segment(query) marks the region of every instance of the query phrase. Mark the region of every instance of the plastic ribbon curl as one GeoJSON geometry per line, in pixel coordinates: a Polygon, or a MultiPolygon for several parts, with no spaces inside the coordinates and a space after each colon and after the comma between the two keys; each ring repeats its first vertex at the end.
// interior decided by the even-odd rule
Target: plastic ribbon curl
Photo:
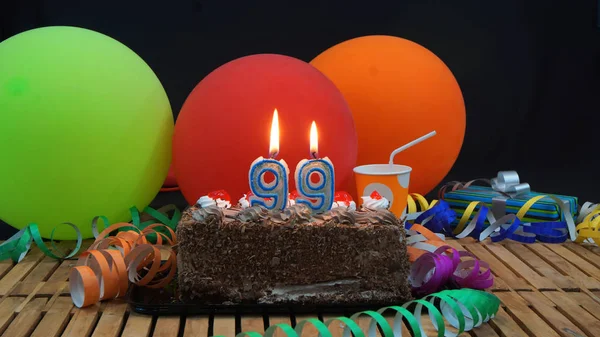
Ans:
{"type": "MultiPolygon", "coordinates": [[[[32,223],[18,232],[0,245],[0,261],[11,259],[16,263],[20,262],[27,254],[31,248],[33,241],[45,255],[58,260],[70,259],[76,256],[81,248],[82,242],[82,236],[78,227],[72,223],[66,222],[59,225],[66,225],[72,227],[77,236],[75,247],[67,254],[59,248],[53,238],[56,227],[51,231],[50,242],[52,248],[48,248],[40,234],[37,224],[32,223]]],[[[130,208],[133,225],[141,230],[148,226],[158,222],[174,230],[181,216],[181,212],[173,205],[167,205],[156,210],[150,207],[146,207],[143,212],[153,219],[142,222],[142,216],[136,207],[130,208]],[[173,216],[169,218],[167,213],[173,210],[173,216]]],[[[162,227],[155,227],[157,231],[163,234],[168,234],[168,231],[162,227]]],[[[156,242],[156,234],[152,233],[148,238],[151,242],[156,242]]],[[[104,223],[108,225],[108,218],[101,216],[94,220],[95,223],[101,217],[104,223]]],[[[97,230],[94,233],[95,237],[98,235],[97,230]]]]}
{"type": "Polygon", "coordinates": [[[32,223],[21,230],[0,245],[0,261],[2,261],[10,258],[16,263],[20,262],[26,255],[29,251],[33,242],[34,242],[45,255],[55,259],[68,259],[74,257],[78,252],[82,244],[82,236],[78,227],[71,223],[64,223],[60,225],[67,225],[73,228],[77,235],[77,238],[75,246],[69,254],[64,253],[56,244],[53,238],[56,227],[51,231],[50,242],[53,249],[49,249],[41,237],[37,224],[32,223]]]}
{"type": "Polygon", "coordinates": [[[407,223],[407,240],[409,259],[411,263],[410,282],[414,295],[423,295],[438,291],[447,286],[454,288],[486,289],[492,286],[495,278],[491,272],[489,264],[480,260],[470,252],[457,250],[446,244],[444,235],[434,233],[421,225],[407,223]]]}
{"type": "Polygon", "coordinates": [[[172,229],[165,225],[157,223],[150,225],[141,230],[129,223],[119,223],[109,226],[99,233],[97,227],[99,219],[108,224],[105,217],[96,217],[93,221],[93,229],[96,239],[89,249],[81,254],[77,262],[77,266],[71,269],[69,279],[70,291],[73,302],[77,307],[86,307],[102,300],[123,297],[126,293],[130,282],[140,286],[144,286],[152,288],[163,288],[174,278],[176,269],[176,256],[174,251],[171,247],[177,243],[175,233],[172,229]],[[155,236],[157,244],[150,244],[147,237],[151,235],[155,236]],[[108,236],[112,231],[126,229],[126,231],[120,231],[114,236],[108,236]],[[168,235],[162,233],[158,229],[167,231],[168,235]],[[163,259],[163,253],[168,256],[163,259]]]}
{"type": "MultiPolygon", "coordinates": [[[[482,231],[483,223],[482,219],[475,221],[465,228],[464,224],[455,228],[451,228],[456,218],[456,214],[445,201],[440,200],[429,205],[421,200],[421,209],[426,209],[425,211],[417,214],[414,223],[406,222],[405,226],[407,230],[407,249],[411,263],[410,282],[414,294],[419,295],[429,294],[439,290],[446,286],[461,288],[486,289],[493,285],[494,279],[489,266],[485,261],[478,260],[474,255],[469,252],[457,250],[445,244],[445,236],[460,237],[470,233],[474,233],[480,236],[489,234],[492,230],[482,231]]],[[[418,200],[426,199],[419,195],[411,195],[418,200]]]]}
{"type": "Polygon", "coordinates": [[[524,243],[532,243],[537,240],[548,243],[560,243],[566,241],[570,233],[576,233],[575,223],[569,213],[565,214],[566,221],[554,222],[545,222],[523,223],[521,220],[534,203],[546,197],[558,202],[561,200],[553,196],[538,196],[526,202],[516,214],[506,214],[497,220],[483,202],[475,201],[469,203],[457,224],[453,224],[456,214],[445,201],[441,200],[432,208],[422,213],[415,219],[414,223],[419,223],[436,233],[442,233],[447,236],[458,238],[472,237],[478,241],[482,241],[489,237],[494,243],[506,239],[510,239],[524,243]],[[491,225],[485,226],[486,219],[491,225]]]}
{"type": "Polygon", "coordinates": [[[426,252],[414,261],[411,266],[410,281],[414,294],[423,296],[439,290],[448,285],[455,288],[487,289],[493,285],[494,279],[489,264],[484,261],[479,260],[472,253],[465,251],[458,251],[450,246],[444,245],[431,252],[426,252]],[[469,258],[463,261],[462,258],[469,258]]]}
{"type": "Polygon", "coordinates": [[[576,227],[577,233],[578,235],[575,241],[579,243],[588,242],[593,242],[600,246],[600,204],[594,204],[589,202],[585,202],[581,208],[577,220],[578,224],[576,227]]]}
{"type": "MultiPolygon", "coordinates": [[[[470,236],[479,241],[483,241],[489,236],[493,242],[509,239],[524,243],[532,243],[538,241],[549,243],[559,243],[564,242],[569,238],[573,241],[577,240],[579,231],[583,230],[585,234],[595,235],[600,239],[600,235],[597,235],[600,219],[596,223],[597,213],[593,213],[594,205],[587,205],[588,214],[595,214],[577,221],[586,221],[577,227],[567,203],[553,195],[541,195],[530,198],[519,210],[516,214],[508,214],[496,211],[496,217],[482,201],[471,201],[466,208],[457,225],[453,225],[454,219],[450,214],[451,210],[447,203],[443,202],[443,196],[448,188],[455,190],[467,188],[477,181],[482,181],[492,186],[494,190],[509,198],[529,193],[531,187],[526,183],[521,183],[516,171],[501,171],[493,180],[479,179],[473,180],[466,183],[456,182],[450,182],[443,186],[439,192],[440,201],[435,206],[416,216],[414,223],[419,223],[434,232],[457,238],[464,238],[470,236]],[[524,217],[534,204],[545,198],[550,199],[558,205],[565,221],[535,222],[523,222],[524,217]],[[433,217],[433,221],[429,221],[428,217],[433,217]],[[489,225],[485,226],[486,219],[489,225]]],[[[582,236],[581,241],[591,236],[582,236]]],[[[408,215],[409,220],[415,217],[408,215]]]]}
{"type": "Polygon", "coordinates": [[[355,337],[376,336],[379,328],[383,337],[394,337],[403,336],[403,325],[409,330],[409,334],[416,337],[426,336],[422,321],[423,308],[428,312],[429,319],[440,337],[445,336],[453,337],[477,327],[495,317],[499,309],[500,301],[495,295],[481,291],[469,289],[462,289],[458,290],[447,290],[432,294],[420,299],[408,302],[401,306],[391,306],[382,308],[376,311],[365,311],[359,312],[349,317],[337,317],[329,319],[323,322],[315,318],[311,318],[298,322],[294,328],[284,322],[268,327],[263,334],[256,332],[241,332],[235,337],[274,337],[278,329],[288,337],[300,337],[305,326],[310,325],[314,326],[321,337],[331,337],[332,333],[329,328],[333,322],[343,323],[343,336],[348,337],[352,335],[355,337]],[[361,329],[357,321],[363,315],[370,319],[369,327],[366,332],[361,329]],[[390,325],[384,316],[389,313],[395,315],[390,325]],[[455,328],[457,332],[446,329],[447,325],[455,328]]]}

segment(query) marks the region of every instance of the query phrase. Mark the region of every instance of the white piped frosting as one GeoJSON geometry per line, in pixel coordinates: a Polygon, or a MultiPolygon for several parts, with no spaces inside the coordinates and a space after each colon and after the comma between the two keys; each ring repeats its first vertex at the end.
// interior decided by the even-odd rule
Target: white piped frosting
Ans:
{"type": "Polygon", "coordinates": [[[208,208],[206,207],[216,206],[220,208],[229,208],[231,207],[231,203],[229,201],[218,198],[216,200],[207,196],[202,196],[202,197],[198,199],[197,204],[198,205],[202,208],[208,208]]]}
{"type": "Polygon", "coordinates": [[[246,208],[250,207],[250,203],[249,202],[246,194],[244,194],[242,198],[239,199],[239,204],[242,209],[246,209],[246,208]]]}
{"type": "MultiPolygon", "coordinates": [[[[250,206],[249,199],[248,201],[248,197],[245,193],[242,198],[240,198],[238,202],[240,207],[243,209],[249,208],[250,206]]],[[[294,200],[290,198],[290,194],[288,194],[288,202],[286,207],[291,207],[295,205],[296,204],[295,200],[294,200]]]]}
{"type": "Polygon", "coordinates": [[[362,197],[363,201],[363,207],[372,210],[383,209],[387,209],[391,206],[389,200],[384,197],[381,197],[381,199],[374,199],[369,196],[364,196],[362,197]]]}
{"type": "Polygon", "coordinates": [[[351,211],[356,211],[356,203],[353,201],[348,202],[342,201],[336,201],[338,202],[333,202],[332,206],[332,210],[334,208],[343,208],[347,209],[351,211]]]}

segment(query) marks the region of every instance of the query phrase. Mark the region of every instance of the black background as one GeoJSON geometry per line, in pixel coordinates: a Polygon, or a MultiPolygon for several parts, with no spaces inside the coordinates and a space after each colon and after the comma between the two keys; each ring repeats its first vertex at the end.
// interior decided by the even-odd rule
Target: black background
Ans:
{"type": "MultiPolygon", "coordinates": [[[[438,55],[451,69],[462,89],[467,109],[467,129],[464,144],[458,160],[446,180],[468,180],[480,177],[492,177],[500,170],[514,169],[537,191],[578,196],[582,204],[585,200],[600,201],[599,156],[600,30],[598,23],[598,0],[543,1],[539,0],[469,1],[396,0],[392,1],[299,1],[155,0],[114,2],[110,1],[75,1],[5,0],[0,2],[0,41],[28,29],[53,25],[72,25],[95,30],[119,40],[140,55],[153,69],[164,85],[176,115],[188,94],[201,79],[221,64],[242,56],[264,52],[284,54],[308,61],[327,48],[350,38],[374,34],[394,35],[415,41],[438,55]]],[[[175,202],[182,207],[186,202],[177,192],[158,195],[153,205],[175,202]]],[[[0,224],[0,239],[15,231],[0,224]]]]}

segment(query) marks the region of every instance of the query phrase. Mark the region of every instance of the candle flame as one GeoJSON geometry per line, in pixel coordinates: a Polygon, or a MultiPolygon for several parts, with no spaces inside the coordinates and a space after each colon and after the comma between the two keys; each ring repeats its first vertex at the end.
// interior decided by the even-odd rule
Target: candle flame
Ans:
{"type": "Polygon", "coordinates": [[[270,149],[269,151],[271,158],[275,158],[277,155],[279,151],[279,133],[278,112],[276,108],[274,111],[271,128],[270,137],[270,149]]]}
{"type": "Polygon", "coordinates": [[[313,121],[311,126],[310,135],[310,153],[313,158],[318,158],[318,134],[317,127],[315,121],[313,121]]]}

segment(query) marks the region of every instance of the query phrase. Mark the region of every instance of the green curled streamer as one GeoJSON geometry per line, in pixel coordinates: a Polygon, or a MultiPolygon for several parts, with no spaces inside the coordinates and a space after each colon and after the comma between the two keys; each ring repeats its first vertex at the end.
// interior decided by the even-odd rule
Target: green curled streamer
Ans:
{"type": "Polygon", "coordinates": [[[389,325],[386,319],[380,313],[373,311],[362,311],[351,316],[350,319],[353,320],[357,320],[363,315],[370,317],[369,329],[368,336],[375,336],[377,331],[377,326],[379,326],[383,333],[383,337],[394,337],[392,328],[389,325]]]}
{"type": "MultiPolygon", "coordinates": [[[[136,207],[131,207],[130,212],[132,216],[132,224],[140,230],[142,230],[148,226],[158,222],[167,226],[175,231],[178,223],[181,217],[181,213],[178,208],[173,205],[168,205],[158,209],[158,210],[148,207],[144,208],[143,213],[150,215],[152,219],[142,222],[141,219],[141,215],[139,211],[136,207]],[[173,215],[171,218],[166,214],[170,211],[174,211],[173,215]]],[[[163,236],[169,234],[165,228],[156,228],[155,232],[148,234],[147,239],[151,242],[156,242],[156,233],[162,234],[163,236]]],[[[124,231],[128,229],[120,229],[120,231],[124,231]]]]}
{"type": "MultiPolygon", "coordinates": [[[[319,334],[320,337],[332,337],[331,333],[328,328],[329,327],[316,318],[310,318],[299,322],[297,322],[296,326],[294,329],[297,335],[300,336],[302,335],[302,331],[305,325],[310,323],[311,324],[318,330],[319,334]]],[[[365,337],[363,336],[357,336],[360,337],[365,337]]]]}
{"type": "MultiPolygon", "coordinates": [[[[77,236],[75,248],[68,254],[64,253],[57,245],[54,239],[54,235],[56,227],[51,231],[50,239],[51,250],[45,243],[39,231],[37,224],[32,223],[18,232],[6,241],[0,244],[0,261],[10,259],[17,263],[21,261],[30,250],[33,241],[45,255],[59,260],[72,258],[78,254],[82,244],[83,238],[78,227],[72,223],[66,222],[59,225],[67,225],[73,228],[77,236]]],[[[157,210],[147,206],[143,211],[155,219],[141,223],[140,213],[135,206],[130,209],[133,221],[132,227],[142,229],[154,223],[159,222],[175,230],[178,223],[181,217],[181,212],[173,205],[168,205],[157,210]],[[167,213],[173,210],[173,215],[170,219],[167,213]]],[[[92,221],[92,230],[94,237],[98,237],[99,233],[110,225],[109,219],[104,216],[96,216],[92,221]],[[102,221],[102,227],[99,231],[99,221],[102,221]]],[[[156,228],[160,235],[167,237],[170,234],[161,228],[156,228]]],[[[152,233],[154,240],[156,239],[156,234],[152,233]]],[[[152,240],[152,237],[147,238],[152,240]]]]}
{"type": "Polygon", "coordinates": [[[263,337],[260,333],[256,332],[243,332],[245,333],[241,333],[241,335],[248,337],[263,337]]]}
{"type": "Polygon", "coordinates": [[[401,336],[402,334],[403,318],[406,318],[409,324],[410,330],[414,332],[415,336],[421,335],[421,328],[419,322],[410,311],[403,307],[399,306],[388,306],[377,311],[381,314],[388,310],[396,311],[396,315],[394,317],[394,322],[393,331],[395,332],[400,331],[399,335],[395,334],[395,336],[401,336]]]}
{"type": "MultiPolygon", "coordinates": [[[[441,292],[440,293],[436,293],[426,296],[425,299],[431,299],[438,298],[440,299],[450,307],[455,315],[456,319],[459,322],[456,325],[453,320],[449,321],[450,325],[458,329],[458,333],[449,332],[443,336],[457,336],[465,331],[465,317],[462,310],[458,305],[452,298],[441,292]]],[[[438,314],[444,315],[442,314],[438,312],[438,314]]],[[[445,320],[448,320],[447,316],[445,320]]],[[[466,290],[462,289],[460,290],[466,290]]],[[[466,289],[467,290],[471,289],[466,289]]]]}
{"type": "Polygon", "coordinates": [[[337,317],[326,320],[324,324],[329,330],[329,326],[335,321],[339,321],[345,325],[344,331],[343,333],[343,337],[351,337],[351,333],[355,337],[365,337],[363,332],[361,328],[356,324],[354,320],[346,317],[337,317]]]}
{"type": "Polygon", "coordinates": [[[365,311],[354,314],[350,318],[340,317],[329,319],[324,323],[315,318],[312,318],[298,322],[295,329],[286,323],[281,323],[268,327],[263,335],[257,332],[242,332],[235,337],[272,337],[276,329],[280,328],[287,337],[297,337],[301,336],[303,328],[306,324],[311,324],[316,327],[321,337],[331,337],[331,332],[327,329],[331,322],[340,321],[345,325],[343,337],[349,337],[351,333],[356,337],[365,337],[365,334],[356,322],[361,315],[368,315],[371,319],[368,332],[369,337],[375,336],[378,325],[384,337],[395,337],[402,336],[403,320],[405,319],[408,324],[407,328],[414,337],[426,335],[420,322],[423,306],[428,310],[432,324],[437,330],[437,336],[444,336],[453,337],[477,327],[493,318],[499,309],[500,301],[495,295],[478,290],[464,288],[456,290],[446,290],[426,296],[422,299],[408,302],[401,306],[390,306],[374,311],[365,311]],[[389,310],[396,312],[392,328],[382,314],[389,310]],[[457,333],[446,330],[446,323],[457,329],[457,333]],[[414,306],[414,311],[408,310],[414,306]]]}
{"type": "MultiPolygon", "coordinates": [[[[443,295],[445,294],[441,294],[437,297],[444,301],[442,305],[447,305],[451,307],[452,312],[456,313],[456,316],[459,322],[458,327],[452,324],[452,320],[449,321],[453,326],[459,330],[459,334],[465,331],[469,331],[474,327],[480,325],[479,319],[480,315],[473,305],[466,301],[463,305],[460,301],[456,301],[449,296],[443,295]],[[477,316],[477,321],[474,320],[477,316]],[[467,310],[463,310],[464,307],[467,310]]],[[[434,297],[431,297],[432,303],[434,297]]]]}
{"type": "Polygon", "coordinates": [[[289,325],[284,323],[280,323],[273,325],[266,329],[264,336],[265,337],[272,337],[277,329],[278,328],[280,328],[286,336],[291,337],[298,337],[298,335],[294,329],[289,325]]]}
{"type": "MultiPolygon", "coordinates": [[[[407,309],[412,303],[416,304],[413,315],[416,319],[418,317],[422,320],[422,307],[425,306],[428,310],[429,316],[432,323],[438,332],[438,337],[443,337],[445,334],[445,326],[443,318],[441,312],[436,308],[434,304],[421,299],[406,303],[403,307],[407,309]]],[[[426,335],[421,325],[417,334],[415,330],[415,336],[422,336],[426,335]]]]}
{"type": "Polygon", "coordinates": [[[96,238],[100,235],[98,234],[103,231],[110,226],[110,223],[107,217],[103,216],[97,216],[93,218],[92,223],[92,232],[94,236],[94,238],[96,238]],[[102,224],[102,229],[98,230],[98,220],[102,220],[103,226],[102,224]]]}
{"type": "MultiPolygon", "coordinates": [[[[481,319],[473,324],[476,327],[493,318],[499,309],[500,302],[496,296],[490,293],[484,292],[480,292],[479,296],[473,297],[471,299],[469,292],[454,292],[446,290],[440,293],[445,293],[457,300],[457,302],[468,308],[472,306],[474,311],[477,311],[477,317],[481,317],[481,319]]],[[[453,312],[442,304],[442,312],[447,312],[451,319],[453,312]]],[[[476,316],[470,313],[471,317],[466,317],[473,320],[476,316]]]]}
{"type": "Polygon", "coordinates": [[[80,230],[74,224],[66,222],[59,225],[67,225],[73,228],[77,235],[77,239],[75,248],[69,254],[65,254],[56,244],[53,237],[56,229],[56,227],[52,230],[50,238],[52,249],[49,249],[42,238],[37,224],[33,223],[24,228],[0,245],[0,261],[11,258],[16,264],[24,258],[31,247],[32,242],[35,242],[38,247],[45,255],[55,259],[69,259],[75,256],[80,250],[82,243],[82,236],[80,230]]]}
{"type": "Polygon", "coordinates": [[[9,239],[0,245],[0,260],[12,259],[15,263],[21,261],[29,250],[32,242],[31,235],[30,231],[24,228],[9,239]]]}

